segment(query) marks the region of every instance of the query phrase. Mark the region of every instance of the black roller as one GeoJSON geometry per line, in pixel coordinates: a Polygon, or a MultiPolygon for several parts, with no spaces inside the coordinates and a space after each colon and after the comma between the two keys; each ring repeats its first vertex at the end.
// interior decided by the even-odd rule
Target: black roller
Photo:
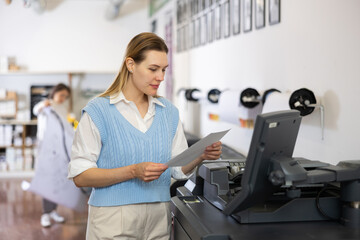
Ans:
{"type": "Polygon", "coordinates": [[[211,89],[208,93],[208,100],[212,103],[218,103],[220,94],[221,94],[221,91],[217,89],[211,89]]]}
{"type": "Polygon", "coordinates": [[[315,107],[310,107],[306,105],[311,104],[316,104],[316,99],[314,93],[308,89],[304,88],[302,88],[293,92],[289,100],[289,105],[291,109],[295,109],[299,111],[301,116],[305,116],[310,114],[313,112],[315,107]]]}
{"type": "Polygon", "coordinates": [[[185,97],[188,101],[192,101],[197,102],[199,99],[193,97],[193,93],[196,92],[200,92],[200,90],[196,88],[192,89],[187,89],[185,92],[185,97]]]}
{"type": "Polygon", "coordinates": [[[281,93],[281,91],[277,89],[273,88],[266,90],[263,95],[262,98],[262,103],[264,106],[264,102],[265,103],[268,96],[270,94],[274,92],[278,92],[281,93]]]}
{"type": "Polygon", "coordinates": [[[252,88],[248,88],[244,90],[243,90],[240,97],[240,101],[244,107],[245,106],[247,108],[253,108],[259,104],[260,102],[258,99],[258,98],[260,95],[257,90],[256,90],[252,88]],[[251,97],[251,100],[250,101],[245,99],[250,99],[251,97]]]}

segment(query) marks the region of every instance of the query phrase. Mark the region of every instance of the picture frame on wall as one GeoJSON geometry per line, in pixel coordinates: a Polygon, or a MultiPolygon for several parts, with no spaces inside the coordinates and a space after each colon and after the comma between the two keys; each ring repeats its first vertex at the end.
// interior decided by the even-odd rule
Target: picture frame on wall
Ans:
{"type": "Polygon", "coordinates": [[[194,16],[195,12],[194,11],[194,0],[189,0],[190,8],[190,15],[191,17],[194,16]]]}
{"type": "Polygon", "coordinates": [[[214,18],[215,20],[214,14],[214,10],[212,10],[207,13],[207,25],[208,29],[207,32],[208,34],[207,39],[210,44],[213,41],[214,37],[214,18]]]}
{"type": "Polygon", "coordinates": [[[190,24],[189,31],[189,43],[191,44],[189,44],[191,48],[194,48],[195,46],[195,22],[193,19],[190,24]]]}
{"type": "Polygon", "coordinates": [[[180,33],[181,31],[181,44],[182,48],[181,51],[186,51],[186,47],[185,36],[185,26],[182,27],[180,33]]]}
{"type": "Polygon", "coordinates": [[[189,24],[186,24],[184,27],[184,34],[183,39],[184,49],[185,51],[189,49],[190,48],[189,45],[189,24]]]}
{"type": "Polygon", "coordinates": [[[261,29],[261,28],[265,27],[265,0],[255,0],[255,25],[257,29],[261,29]]]}
{"type": "Polygon", "coordinates": [[[190,17],[190,13],[191,15],[190,10],[191,10],[190,6],[190,2],[186,0],[185,3],[185,20],[187,23],[190,17]]]}
{"type": "Polygon", "coordinates": [[[272,25],[279,23],[280,23],[280,0],[269,0],[269,24],[272,25]]]}
{"type": "Polygon", "coordinates": [[[182,52],[181,51],[181,30],[179,27],[177,30],[177,48],[176,48],[178,53],[182,52]]]}
{"type": "Polygon", "coordinates": [[[178,5],[179,8],[179,12],[178,10],[179,14],[179,23],[182,23],[183,21],[183,7],[182,0],[179,1],[179,7],[178,5]]]}
{"type": "Polygon", "coordinates": [[[186,0],[183,0],[181,6],[182,6],[181,11],[181,21],[182,23],[186,22],[187,18],[187,5],[186,0]]]}
{"type": "Polygon", "coordinates": [[[202,11],[206,9],[206,0],[199,0],[200,7],[199,5],[200,11],[202,11]]]}
{"type": "Polygon", "coordinates": [[[184,40],[183,42],[184,34],[184,29],[182,26],[180,29],[180,33],[179,31],[180,35],[180,52],[183,52],[184,50],[184,40]]]}
{"type": "Polygon", "coordinates": [[[205,0],[205,8],[207,9],[211,6],[212,2],[211,0],[205,0]]]}
{"type": "Polygon", "coordinates": [[[252,0],[243,0],[243,30],[244,32],[248,32],[252,30],[252,0]]]}
{"type": "Polygon", "coordinates": [[[241,15],[240,11],[241,9],[240,4],[241,6],[241,0],[233,0],[233,34],[235,35],[240,33],[240,25],[241,21],[240,17],[241,15]]]}
{"type": "Polygon", "coordinates": [[[177,0],[176,3],[176,20],[177,24],[180,24],[180,9],[181,11],[180,6],[180,0],[177,0]]]}
{"type": "Polygon", "coordinates": [[[205,13],[202,17],[201,15],[201,25],[200,23],[201,27],[201,43],[202,45],[206,44],[207,40],[207,29],[208,31],[207,22],[207,16],[205,13]]]}
{"type": "Polygon", "coordinates": [[[199,7],[198,9],[199,5],[199,0],[194,0],[194,12],[195,16],[199,11],[199,7]]]}
{"type": "Polygon", "coordinates": [[[219,5],[216,5],[214,12],[215,10],[215,38],[217,39],[221,39],[221,24],[222,26],[221,21],[222,23],[221,18],[221,5],[217,4],[219,5]]]}
{"type": "Polygon", "coordinates": [[[198,17],[195,22],[195,47],[199,46],[201,43],[201,17],[198,17]]]}
{"type": "Polygon", "coordinates": [[[181,50],[182,52],[186,50],[185,41],[184,42],[185,38],[184,39],[185,35],[185,29],[186,28],[182,27],[180,32],[181,34],[180,41],[181,39],[181,50]]]}
{"type": "Polygon", "coordinates": [[[224,30],[224,37],[226,38],[230,36],[230,5],[229,0],[226,0],[222,5],[223,14],[224,30]]]}
{"type": "Polygon", "coordinates": [[[191,16],[194,16],[195,14],[195,0],[190,0],[190,10],[191,16]]]}

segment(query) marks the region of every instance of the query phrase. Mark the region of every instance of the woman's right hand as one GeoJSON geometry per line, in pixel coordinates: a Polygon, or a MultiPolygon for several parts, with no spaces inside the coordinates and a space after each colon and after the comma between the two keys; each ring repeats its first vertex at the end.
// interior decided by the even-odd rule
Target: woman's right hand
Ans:
{"type": "Polygon", "coordinates": [[[44,101],[44,107],[47,107],[51,105],[50,101],[47,99],[45,100],[44,101]]]}
{"type": "Polygon", "coordinates": [[[143,163],[135,164],[134,172],[134,176],[139,179],[145,182],[150,182],[159,178],[160,176],[168,167],[167,165],[159,163],[147,162],[141,162],[143,163]]]}

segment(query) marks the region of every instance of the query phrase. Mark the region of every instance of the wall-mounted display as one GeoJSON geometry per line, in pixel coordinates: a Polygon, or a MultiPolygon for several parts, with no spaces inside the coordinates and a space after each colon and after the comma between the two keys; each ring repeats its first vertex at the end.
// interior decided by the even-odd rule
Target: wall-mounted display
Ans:
{"type": "Polygon", "coordinates": [[[274,25],[272,24],[276,24],[280,22],[280,0],[269,0],[269,24],[274,25]]]}
{"type": "Polygon", "coordinates": [[[230,7],[229,0],[227,0],[222,4],[223,12],[224,31],[224,37],[226,38],[230,36],[230,7]]]}
{"type": "Polygon", "coordinates": [[[240,10],[240,5],[241,1],[239,0],[233,0],[233,34],[235,35],[240,33],[240,15],[241,17],[240,10]]]}
{"type": "Polygon", "coordinates": [[[174,5],[177,9],[174,11],[177,24],[177,48],[178,52],[182,52],[225,38],[237,35],[242,31],[246,33],[251,31],[254,25],[256,29],[265,28],[267,15],[268,13],[269,25],[280,23],[280,0],[176,0],[174,5]]]}
{"type": "Polygon", "coordinates": [[[221,6],[219,5],[218,4],[215,8],[215,35],[216,39],[221,39],[221,21],[222,23],[221,16],[221,6]]]}
{"type": "Polygon", "coordinates": [[[248,32],[252,30],[252,0],[243,0],[243,26],[244,32],[248,32]]]}

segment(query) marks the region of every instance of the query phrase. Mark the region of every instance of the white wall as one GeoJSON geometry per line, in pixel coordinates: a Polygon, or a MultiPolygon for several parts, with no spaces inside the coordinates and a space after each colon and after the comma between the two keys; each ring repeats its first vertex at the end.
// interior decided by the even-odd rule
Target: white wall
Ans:
{"type": "Polygon", "coordinates": [[[142,31],[149,31],[147,0],[136,0],[126,1],[120,11],[120,17],[113,21],[105,20],[105,11],[110,1],[75,0],[48,0],[48,10],[39,15],[32,9],[23,8],[23,0],[14,0],[11,5],[6,5],[4,1],[0,1],[0,56],[15,56],[18,64],[24,66],[30,71],[118,71],[127,44],[132,37],[142,31]]]}
{"type": "MultiPolygon", "coordinates": [[[[266,11],[266,27],[260,30],[253,29],[250,33],[244,33],[184,52],[176,54],[175,61],[175,68],[176,88],[185,87],[197,87],[206,91],[214,87],[221,89],[228,88],[241,90],[247,87],[253,87],[260,91],[272,88],[277,88],[283,92],[288,91],[292,92],[303,87],[311,89],[325,108],[325,139],[321,140],[320,120],[318,110],[303,119],[294,155],[332,163],[336,163],[341,160],[360,159],[360,128],[357,123],[360,118],[360,108],[357,103],[360,85],[360,1],[356,0],[343,1],[339,0],[282,0],[281,5],[281,23],[273,26],[268,26],[268,16],[266,11]]],[[[203,136],[212,131],[225,129],[231,127],[232,131],[224,138],[223,142],[246,154],[250,143],[252,131],[229,124],[209,121],[206,116],[208,107],[203,104],[197,114],[195,110],[200,108],[191,104],[183,108],[178,98],[177,102],[185,119],[191,119],[184,124],[186,129],[198,135],[203,136]]]]}
{"type": "Polygon", "coordinates": [[[148,4],[146,0],[136,0],[126,1],[120,11],[120,16],[112,22],[105,19],[105,11],[109,4],[108,0],[48,0],[47,10],[41,16],[31,9],[24,8],[22,0],[14,0],[11,5],[6,5],[4,1],[0,1],[0,56],[15,56],[17,64],[32,74],[10,75],[0,74],[0,87],[17,92],[19,96],[19,111],[29,111],[30,103],[30,86],[46,84],[54,85],[60,82],[68,84],[68,77],[67,72],[86,72],[82,75],[74,75],[72,84],[74,101],[73,105],[75,114],[80,118],[80,109],[86,104],[89,99],[82,96],[83,91],[87,89],[105,90],[111,83],[120,67],[127,44],[132,37],[141,32],[150,30],[148,19],[148,4]],[[53,74],[43,74],[48,72],[53,74]]]}
{"type": "MultiPolygon", "coordinates": [[[[294,155],[334,163],[344,159],[359,159],[360,128],[357,124],[360,114],[360,109],[356,103],[356,97],[360,88],[360,13],[360,1],[356,0],[282,0],[280,24],[230,37],[183,53],[175,54],[175,92],[181,87],[197,87],[206,90],[215,87],[220,88],[243,89],[250,86],[262,91],[269,88],[277,88],[283,91],[293,91],[304,86],[314,91],[318,98],[325,107],[325,139],[321,141],[321,135],[318,111],[304,118],[294,155]]],[[[42,15],[38,15],[29,9],[23,9],[21,1],[13,1],[12,5],[6,6],[4,1],[0,1],[0,55],[15,56],[18,64],[25,66],[31,71],[108,71],[113,72],[118,70],[126,45],[132,36],[142,31],[150,31],[150,24],[146,7],[132,8],[130,12],[124,11],[122,17],[113,22],[105,21],[104,14],[107,1],[72,1],[66,0],[59,3],[56,7],[42,15]]],[[[211,122],[206,117],[208,105],[200,107],[189,103],[186,107],[179,106],[186,130],[203,136],[212,131],[231,127],[232,131],[225,137],[224,142],[246,155],[252,132],[227,123],[211,122]]],[[[54,82],[66,81],[66,74],[54,76],[30,76],[32,81],[20,80],[21,76],[0,76],[0,88],[13,82],[15,88],[24,93],[29,91],[29,86],[25,84],[45,82],[52,77],[54,82]]],[[[74,85],[79,83],[85,88],[99,82],[106,86],[113,76],[109,74],[105,75],[92,76],[90,81],[74,80],[74,85]]],[[[173,8],[175,1],[171,1],[151,19],[163,18],[165,12],[173,8]]],[[[126,3],[143,5],[144,1],[131,0],[126,3]]],[[[159,21],[158,29],[163,29],[159,21]]]]}

